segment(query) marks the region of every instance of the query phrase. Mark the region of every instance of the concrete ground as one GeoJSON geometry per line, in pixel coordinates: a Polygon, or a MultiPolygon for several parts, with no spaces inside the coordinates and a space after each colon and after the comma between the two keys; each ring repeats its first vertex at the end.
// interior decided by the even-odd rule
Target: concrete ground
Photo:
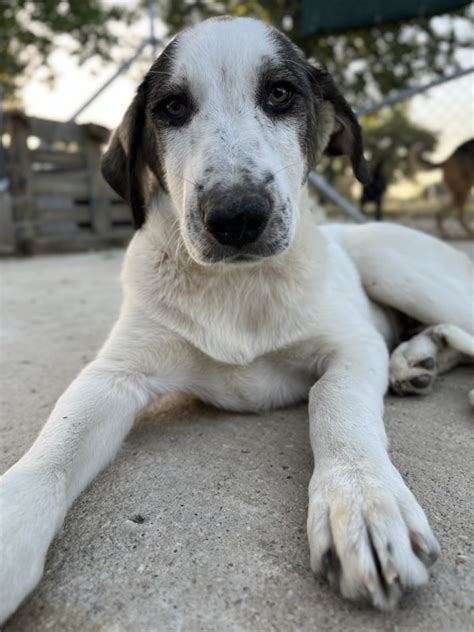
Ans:
{"type": "MultiPolygon", "coordinates": [[[[78,498],[49,552],[43,582],[5,626],[5,631],[224,631],[362,630],[465,631],[474,629],[474,533],[473,506],[474,420],[466,398],[473,381],[472,369],[463,368],[439,379],[433,394],[425,399],[387,397],[386,418],[393,460],[424,507],[442,547],[442,556],[433,569],[430,585],[406,597],[397,611],[387,615],[343,601],[310,572],[305,531],[306,491],[312,468],[305,406],[259,416],[221,413],[189,400],[170,402],[140,418],[115,462],[78,498]]],[[[1,472],[16,461],[33,441],[58,396],[84,364],[92,359],[117,314],[120,298],[118,275],[123,252],[41,257],[1,261],[1,472]]]]}

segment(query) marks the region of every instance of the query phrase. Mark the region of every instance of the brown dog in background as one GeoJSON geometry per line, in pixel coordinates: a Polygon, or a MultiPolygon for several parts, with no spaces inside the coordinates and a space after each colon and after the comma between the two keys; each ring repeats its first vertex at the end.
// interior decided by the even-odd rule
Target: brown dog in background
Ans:
{"type": "Polygon", "coordinates": [[[466,141],[456,148],[454,152],[445,160],[438,163],[431,162],[422,156],[424,148],[423,143],[418,143],[412,146],[410,153],[411,162],[414,168],[430,169],[443,169],[443,181],[451,196],[452,206],[444,208],[438,213],[436,219],[439,231],[442,235],[447,236],[442,223],[455,211],[456,218],[470,237],[474,236],[474,232],[465,216],[465,206],[474,182],[474,138],[466,141]]]}

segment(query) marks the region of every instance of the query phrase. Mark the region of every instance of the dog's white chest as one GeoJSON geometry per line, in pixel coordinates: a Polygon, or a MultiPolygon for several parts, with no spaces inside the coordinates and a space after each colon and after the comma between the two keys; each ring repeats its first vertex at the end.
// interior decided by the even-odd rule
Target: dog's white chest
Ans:
{"type": "Polygon", "coordinates": [[[306,244],[277,260],[273,259],[261,262],[256,266],[217,266],[211,270],[187,260],[184,264],[150,248],[146,234],[133,239],[125,267],[127,289],[134,294],[136,302],[149,318],[188,342],[213,360],[231,365],[248,365],[256,359],[271,353],[284,350],[318,336],[325,317],[321,306],[327,306],[334,282],[327,277],[322,261],[327,258],[325,242],[316,236],[306,244]]]}
{"type": "Polygon", "coordinates": [[[272,285],[250,275],[229,275],[229,279],[196,287],[193,291],[180,294],[178,301],[174,297],[172,305],[163,300],[159,306],[160,320],[212,359],[232,365],[247,365],[260,356],[283,349],[310,337],[316,329],[317,310],[311,292],[298,287],[292,291],[287,288],[280,288],[276,283],[272,285]],[[176,318],[177,309],[180,317],[176,318]]]}
{"type": "Polygon", "coordinates": [[[288,324],[277,322],[273,319],[266,321],[262,318],[255,318],[252,325],[243,328],[237,317],[233,323],[222,323],[214,322],[215,332],[205,327],[194,333],[192,342],[205,353],[215,360],[234,365],[248,365],[256,359],[277,349],[283,348],[293,344],[304,336],[303,328],[292,319],[288,324]]]}

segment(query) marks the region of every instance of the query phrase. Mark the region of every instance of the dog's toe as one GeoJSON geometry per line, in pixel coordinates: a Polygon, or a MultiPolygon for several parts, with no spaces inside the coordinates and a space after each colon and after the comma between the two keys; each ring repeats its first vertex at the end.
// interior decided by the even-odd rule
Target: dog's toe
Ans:
{"type": "Polygon", "coordinates": [[[429,577],[428,568],[439,556],[439,546],[430,528],[424,513],[413,496],[398,477],[390,477],[385,483],[374,478],[361,485],[361,481],[351,489],[346,488],[348,481],[358,478],[349,473],[343,477],[345,484],[339,489],[335,483],[322,480],[318,490],[310,494],[308,521],[308,533],[313,571],[322,575],[347,598],[353,600],[366,599],[377,609],[390,610],[395,606],[404,592],[427,582],[429,577]]]}
{"type": "Polygon", "coordinates": [[[430,392],[437,374],[437,367],[436,358],[431,355],[425,356],[414,355],[408,343],[402,343],[391,355],[389,369],[389,378],[391,390],[399,395],[404,395],[415,394],[419,395],[426,394],[430,392]]]}
{"type": "Polygon", "coordinates": [[[434,379],[434,376],[428,373],[418,373],[413,376],[406,379],[396,379],[390,378],[390,384],[391,390],[398,395],[423,395],[427,394],[431,391],[434,379]]]}
{"type": "Polygon", "coordinates": [[[432,380],[432,376],[428,374],[421,374],[409,380],[409,384],[417,391],[422,390],[426,390],[431,384],[432,380]]]}
{"type": "Polygon", "coordinates": [[[436,364],[436,360],[432,357],[428,357],[418,362],[415,366],[421,368],[431,371],[435,370],[436,364]]]}

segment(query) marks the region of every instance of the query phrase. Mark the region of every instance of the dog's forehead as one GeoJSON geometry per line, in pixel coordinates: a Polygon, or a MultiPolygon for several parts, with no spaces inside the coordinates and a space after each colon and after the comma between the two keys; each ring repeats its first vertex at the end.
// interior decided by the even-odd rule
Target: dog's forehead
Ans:
{"type": "Polygon", "coordinates": [[[248,79],[257,72],[264,60],[275,58],[279,53],[273,29],[261,22],[250,18],[228,18],[207,21],[181,34],[176,41],[173,68],[173,74],[190,82],[203,82],[209,84],[227,79],[243,87],[248,79]]]}

